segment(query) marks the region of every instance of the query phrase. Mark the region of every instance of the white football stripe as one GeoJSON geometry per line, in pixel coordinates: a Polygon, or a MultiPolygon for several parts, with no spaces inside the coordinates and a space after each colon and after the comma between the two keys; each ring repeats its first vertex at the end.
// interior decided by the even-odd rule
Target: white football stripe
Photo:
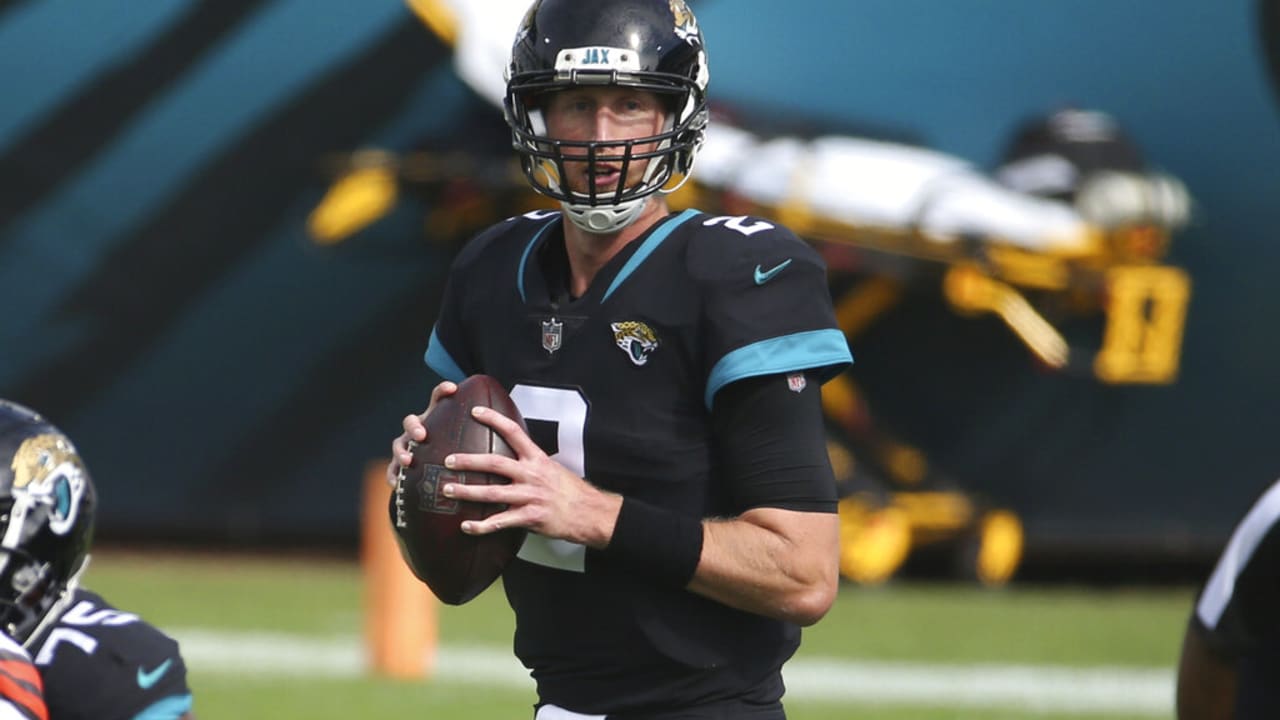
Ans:
{"type": "MultiPolygon", "coordinates": [[[[1047,665],[943,664],[868,661],[810,657],[791,660],[785,671],[788,699],[856,704],[1016,709],[1030,712],[1127,713],[1169,717],[1173,711],[1174,680],[1171,668],[1102,667],[1080,668],[1047,665]]],[[[365,672],[367,664],[362,640],[352,635],[327,638],[274,633],[213,631],[204,629],[171,629],[190,668],[199,672],[242,674],[353,677],[365,672]]],[[[527,671],[505,648],[449,645],[437,649],[435,680],[449,683],[476,684],[534,690],[527,671]]]]}

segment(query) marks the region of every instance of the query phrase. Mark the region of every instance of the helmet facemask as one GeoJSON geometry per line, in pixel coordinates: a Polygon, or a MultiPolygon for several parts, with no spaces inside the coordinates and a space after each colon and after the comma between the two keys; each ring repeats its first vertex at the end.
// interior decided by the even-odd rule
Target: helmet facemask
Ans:
{"type": "Polygon", "coordinates": [[[507,75],[506,118],[526,177],[536,191],[559,201],[571,221],[588,232],[615,233],[640,217],[650,195],[675,192],[687,178],[703,139],[708,117],[706,90],[709,78],[706,55],[695,19],[684,4],[675,0],[596,0],[588,5],[572,0],[537,0],[518,31],[507,75]],[[625,88],[652,93],[664,102],[666,120],[657,133],[625,140],[575,141],[551,138],[543,112],[549,92],[593,87],[625,88]],[[576,190],[568,186],[566,164],[585,163],[588,187],[576,190]],[[600,189],[596,182],[600,164],[621,172],[616,188],[600,189]],[[625,182],[638,162],[646,165],[638,181],[625,182]]]}
{"type": "Polygon", "coordinates": [[[617,73],[571,73],[569,78],[516,78],[510,81],[507,110],[513,134],[513,146],[520,154],[524,173],[537,192],[560,201],[571,220],[588,232],[601,233],[615,232],[639,217],[649,195],[674,192],[686,181],[701,143],[708,117],[704,92],[693,84],[674,75],[660,82],[649,79],[621,79],[617,73]],[[542,107],[544,94],[572,87],[617,86],[652,92],[667,102],[663,129],[657,134],[630,139],[581,141],[550,138],[542,107]],[[586,163],[587,192],[581,192],[568,188],[566,163],[586,163]],[[597,192],[597,170],[604,162],[619,170],[618,188],[597,192]],[[640,181],[628,185],[625,181],[636,163],[647,163],[640,181]]]}
{"type": "Polygon", "coordinates": [[[21,549],[7,550],[0,549],[0,555],[6,556],[5,567],[0,574],[0,584],[6,589],[0,596],[0,629],[29,649],[32,643],[48,625],[57,619],[70,601],[89,559],[87,554],[65,580],[53,563],[42,561],[21,549]]]}

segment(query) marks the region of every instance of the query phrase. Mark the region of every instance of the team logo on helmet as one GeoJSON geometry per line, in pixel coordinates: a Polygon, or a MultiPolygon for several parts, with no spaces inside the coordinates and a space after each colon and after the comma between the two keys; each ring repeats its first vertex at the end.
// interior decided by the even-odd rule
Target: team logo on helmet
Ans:
{"type": "Polygon", "coordinates": [[[27,512],[42,505],[51,508],[49,526],[55,534],[65,534],[74,526],[81,498],[85,488],[85,470],[76,450],[66,438],[56,434],[41,434],[26,439],[18,449],[11,463],[13,477],[14,513],[27,512]]]}
{"type": "Polygon", "coordinates": [[[683,40],[692,44],[700,44],[701,41],[696,19],[686,4],[684,0],[670,0],[670,7],[674,20],[674,33],[683,40]]]}
{"type": "Polygon", "coordinates": [[[659,347],[660,343],[656,334],[647,324],[637,321],[622,321],[611,324],[617,346],[623,350],[635,365],[641,366],[646,363],[651,353],[659,347]]]}

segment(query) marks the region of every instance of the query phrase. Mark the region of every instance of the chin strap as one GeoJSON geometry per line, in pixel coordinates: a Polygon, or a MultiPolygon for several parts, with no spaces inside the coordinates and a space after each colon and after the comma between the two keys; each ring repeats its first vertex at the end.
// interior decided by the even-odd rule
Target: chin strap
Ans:
{"type": "Polygon", "coordinates": [[[608,234],[617,232],[633,223],[639,218],[643,211],[649,196],[644,196],[613,205],[595,206],[565,202],[560,203],[566,215],[574,225],[587,232],[595,234],[608,234]]]}
{"type": "Polygon", "coordinates": [[[81,577],[87,568],[91,557],[86,555],[81,565],[74,573],[63,588],[59,592],[57,598],[26,637],[22,639],[22,645],[30,652],[34,650],[30,645],[43,631],[46,627],[59,619],[73,598],[81,577]]]}

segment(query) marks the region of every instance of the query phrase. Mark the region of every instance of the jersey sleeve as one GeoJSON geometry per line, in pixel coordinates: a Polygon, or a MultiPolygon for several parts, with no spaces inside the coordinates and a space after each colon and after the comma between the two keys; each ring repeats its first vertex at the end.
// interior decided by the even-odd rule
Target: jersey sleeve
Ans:
{"type": "Polygon", "coordinates": [[[690,273],[701,285],[706,364],[705,404],[710,409],[717,392],[730,383],[747,377],[808,371],[821,382],[831,378],[853,361],[845,337],[836,324],[824,263],[816,251],[787,230],[756,218],[712,218],[704,220],[699,236],[690,243],[690,273]]]}
{"type": "Polygon", "coordinates": [[[192,709],[192,694],[187,681],[187,670],[177,641],[133,614],[116,610],[98,596],[78,589],[75,602],[44,637],[35,658],[45,685],[47,699],[52,716],[64,720],[119,717],[152,720],[175,720],[192,709]]]}
{"type": "Polygon", "coordinates": [[[712,422],[728,485],[730,512],[737,515],[752,508],[769,507],[796,511],[834,513],[837,509],[837,491],[826,448],[819,384],[808,381],[805,373],[788,377],[768,375],[744,379],[725,387],[717,397],[712,413],[712,422]]]}
{"type": "Polygon", "coordinates": [[[478,277],[475,269],[497,239],[516,227],[522,227],[529,221],[526,217],[512,218],[491,227],[468,242],[454,259],[450,269],[437,319],[432,329],[424,359],[427,366],[443,379],[458,382],[480,371],[466,320],[476,299],[484,297],[484,292],[475,292],[476,288],[492,288],[496,280],[491,277],[478,277]]]}
{"type": "Polygon", "coordinates": [[[468,348],[464,325],[461,320],[461,299],[455,289],[460,285],[456,278],[452,277],[447,283],[439,315],[431,332],[424,358],[426,365],[442,379],[459,383],[471,373],[463,367],[473,367],[468,348]]]}
{"type": "Polygon", "coordinates": [[[1202,629],[1207,642],[1216,650],[1228,656],[1237,656],[1280,641],[1280,627],[1276,622],[1276,608],[1280,608],[1280,481],[1276,481],[1255,503],[1237,526],[1196,603],[1194,620],[1202,629]]]}

